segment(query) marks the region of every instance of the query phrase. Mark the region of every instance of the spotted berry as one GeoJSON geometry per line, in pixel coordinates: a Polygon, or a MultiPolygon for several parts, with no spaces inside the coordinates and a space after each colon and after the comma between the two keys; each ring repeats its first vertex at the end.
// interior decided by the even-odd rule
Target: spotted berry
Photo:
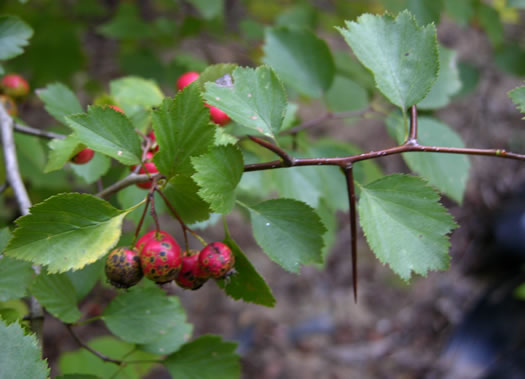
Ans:
{"type": "MultiPolygon", "coordinates": [[[[153,174],[158,173],[158,170],[153,162],[144,162],[144,167],[140,167],[139,174],[143,174],[147,171],[149,174],[153,174]]],[[[152,179],[149,181],[138,183],[136,184],[137,186],[144,189],[148,189],[152,187],[153,183],[152,179]]]]}
{"type": "Polygon", "coordinates": [[[154,281],[158,284],[163,284],[172,281],[177,277],[182,265],[182,255],[181,250],[178,244],[170,238],[161,235],[153,238],[145,244],[140,254],[140,258],[141,266],[145,276],[149,279],[154,281]]]}
{"type": "Polygon", "coordinates": [[[106,259],[105,270],[106,276],[112,285],[118,288],[128,288],[138,283],[143,278],[143,273],[141,269],[139,253],[136,249],[130,249],[126,247],[118,247],[111,252],[106,259]]]}
{"type": "Polygon", "coordinates": [[[136,243],[135,247],[139,253],[142,251],[146,243],[155,238],[160,239],[162,236],[169,240],[173,243],[178,246],[178,244],[174,238],[167,232],[162,230],[158,231],[154,230],[147,233],[140,237],[136,243]]]}
{"type": "Polygon", "coordinates": [[[195,250],[190,250],[185,252],[182,261],[182,266],[180,272],[175,280],[177,284],[181,287],[185,289],[198,290],[208,279],[210,275],[202,270],[199,264],[199,251],[195,250]]]}
{"type": "Polygon", "coordinates": [[[208,273],[213,279],[218,279],[226,277],[234,267],[235,259],[234,255],[230,249],[226,244],[219,242],[214,242],[207,245],[199,254],[199,263],[202,269],[202,271],[208,273]]]}

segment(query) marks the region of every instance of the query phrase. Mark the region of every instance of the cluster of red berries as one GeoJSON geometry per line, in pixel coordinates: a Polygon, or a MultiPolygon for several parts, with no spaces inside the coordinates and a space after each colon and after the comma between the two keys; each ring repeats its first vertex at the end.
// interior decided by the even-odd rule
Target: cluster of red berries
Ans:
{"type": "Polygon", "coordinates": [[[4,107],[7,112],[10,116],[15,116],[19,113],[14,99],[22,98],[28,94],[30,90],[28,82],[20,75],[11,73],[4,75],[0,81],[0,89],[2,93],[0,96],[0,102],[4,107]]]}
{"type": "Polygon", "coordinates": [[[183,252],[175,239],[169,234],[163,231],[152,231],[142,236],[137,242],[135,248],[119,247],[112,251],[107,258],[105,268],[106,276],[115,287],[122,288],[128,288],[138,283],[144,276],[158,284],[165,284],[174,280],[181,288],[195,290],[201,287],[209,278],[220,279],[227,277],[232,273],[235,260],[233,253],[228,246],[220,242],[209,243],[202,251],[190,250],[183,252]]]}

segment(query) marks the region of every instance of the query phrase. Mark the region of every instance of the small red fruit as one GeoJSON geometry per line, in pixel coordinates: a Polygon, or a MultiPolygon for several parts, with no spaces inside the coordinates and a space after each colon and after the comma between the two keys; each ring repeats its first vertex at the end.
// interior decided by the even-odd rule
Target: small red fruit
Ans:
{"type": "Polygon", "coordinates": [[[86,147],[74,156],[70,161],[76,164],[85,164],[89,162],[93,157],[95,152],[91,149],[86,147]]]}
{"type": "Polygon", "coordinates": [[[112,285],[118,288],[128,288],[138,283],[143,276],[143,274],[140,263],[140,257],[138,251],[135,249],[129,249],[126,247],[118,247],[111,252],[106,259],[105,270],[106,276],[112,285]]]}
{"type": "Polygon", "coordinates": [[[140,237],[136,243],[135,248],[141,253],[146,243],[150,242],[152,239],[156,238],[157,240],[161,238],[162,236],[174,243],[177,244],[176,240],[168,233],[165,231],[160,230],[158,233],[154,230],[147,233],[140,237]]]}
{"type": "Polygon", "coordinates": [[[179,77],[177,81],[176,86],[178,90],[181,90],[199,78],[200,74],[196,72],[186,72],[179,77]]]}
{"type": "Polygon", "coordinates": [[[218,108],[210,105],[206,104],[210,109],[210,116],[212,121],[217,124],[221,126],[223,126],[227,124],[231,121],[230,117],[224,112],[218,108]]]}
{"type": "Polygon", "coordinates": [[[233,268],[235,261],[235,257],[231,250],[226,244],[219,242],[214,242],[207,245],[199,254],[199,263],[202,271],[209,274],[213,279],[221,279],[228,275],[233,268]]]}
{"type": "MultiPolygon", "coordinates": [[[[140,174],[145,174],[147,169],[147,173],[152,174],[158,173],[156,166],[153,162],[146,162],[143,167],[140,168],[139,173],[140,174]],[[146,169],[146,170],[143,168],[145,167],[146,169]]],[[[153,182],[151,179],[150,181],[139,183],[137,183],[137,186],[144,189],[148,189],[152,187],[153,182]]]]}
{"type": "Polygon", "coordinates": [[[208,280],[209,276],[206,272],[203,272],[200,266],[199,261],[199,251],[195,250],[190,250],[185,252],[182,261],[182,266],[180,272],[175,280],[177,284],[181,287],[185,289],[189,289],[194,290],[198,289],[208,280]]]}
{"type": "MultiPolygon", "coordinates": [[[[146,153],[145,162],[151,162],[153,158],[154,154],[153,152],[149,151],[146,153]]],[[[130,167],[131,171],[134,171],[138,165],[133,165],[131,166],[130,167]]]]}
{"type": "Polygon", "coordinates": [[[147,278],[154,281],[158,284],[163,284],[172,281],[177,277],[182,265],[182,256],[180,247],[177,242],[163,235],[156,236],[146,243],[140,255],[141,266],[144,274],[147,278]]]}
{"type": "Polygon", "coordinates": [[[17,107],[13,99],[8,96],[4,95],[0,95],[0,102],[9,115],[13,117],[17,116],[18,112],[17,107]]]}
{"type": "Polygon", "coordinates": [[[151,144],[150,151],[157,152],[159,149],[159,147],[157,143],[156,142],[156,137],[153,131],[152,131],[147,134],[149,135],[147,135],[150,140],[151,144]]]}
{"type": "Polygon", "coordinates": [[[119,107],[115,105],[108,105],[108,107],[113,109],[114,110],[123,114],[124,114],[124,111],[119,107]]]}
{"type": "Polygon", "coordinates": [[[17,74],[7,74],[1,79],[0,86],[5,94],[9,96],[16,97],[22,97],[28,94],[30,89],[27,81],[21,76],[17,74]]]}

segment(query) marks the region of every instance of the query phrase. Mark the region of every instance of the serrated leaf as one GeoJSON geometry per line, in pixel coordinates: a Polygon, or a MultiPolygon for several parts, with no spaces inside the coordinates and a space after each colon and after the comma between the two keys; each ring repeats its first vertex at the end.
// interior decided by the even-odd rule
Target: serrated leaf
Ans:
{"type": "Polygon", "coordinates": [[[105,263],[105,259],[100,259],[94,263],[90,264],[79,270],[73,271],[67,271],[65,274],[67,275],[73,286],[77,297],[77,302],[83,299],[92,289],[95,285],[102,274],[105,263]]]}
{"type": "Polygon", "coordinates": [[[63,272],[72,269],[79,269],[97,260],[109,251],[120,239],[122,221],[126,214],[133,209],[121,210],[112,207],[108,202],[87,194],[67,193],[53,196],[40,203],[33,206],[30,210],[30,214],[16,219],[17,227],[5,251],[5,255],[47,266],[49,273],[63,272]]]}
{"type": "Polygon", "coordinates": [[[516,107],[520,112],[525,113],[525,86],[521,86],[514,89],[508,92],[508,95],[516,106],[516,107]]]}
{"type": "Polygon", "coordinates": [[[224,0],[189,0],[190,3],[194,5],[205,19],[210,20],[215,18],[221,15],[224,11],[224,0]]]}
{"type": "Polygon", "coordinates": [[[192,177],[200,187],[198,193],[200,197],[209,203],[212,210],[218,213],[227,213],[231,211],[235,204],[235,190],[242,176],[244,166],[242,153],[238,147],[231,145],[212,148],[210,152],[201,156],[192,158],[192,163],[196,171],[192,177]]]}
{"type": "Polygon", "coordinates": [[[154,81],[138,77],[130,76],[114,80],[110,82],[110,91],[111,95],[125,110],[129,106],[138,105],[146,107],[152,107],[160,105],[164,99],[164,95],[158,86],[154,81]]]}
{"type": "Polygon", "coordinates": [[[289,271],[298,273],[302,264],[322,263],[323,235],[326,230],[319,217],[311,207],[302,202],[289,199],[276,199],[263,202],[249,208],[254,236],[257,242],[271,259],[289,271]]]}
{"type": "Polygon", "coordinates": [[[72,323],[78,321],[82,315],[77,306],[77,297],[72,283],[66,274],[58,274],[50,275],[42,272],[34,281],[31,286],[31,292],[46,309],[51,314],[66,323],[72,323]]]}
{"type": "Polygon", "coordinates": [[[335,64],[327,44],[308,29],[300,28],[277,27],[266,29],[264,51],[265,55],[264,62],[272,67],[286,84],[307,96],[315,98],[321,97],[331,86],[335,71],[335,64]]]}
{"type": "MultiPolygon", "coordinates": [[[[411,170],[423,177],[440,191],[448,196],[460,204],[462,203],[463,198],[469,175],[470,163],[469,159],[466,155],[434,153],[428,152],[421,153],[415,152],[403,154],[403,158],[411,170]]],[[[423,145],[433,145],[438,146],[463,148],[465,146],[460,136],[447,125],[431,117],[420,117],[418,120],[418,142],[423,145]]],[[[398,143],[402,143],[404,139],[404,132],[403,121],[400,117],[390,116],[387,120],[387,124],[390,132],[394,135],[398,143]]]]}
{"type": "Polygon", "coordinates": [[[216,281],[218,285],[225,290],[226,294],[235,299],[270,307],[274,307],[276,301],[270,288],[261,275],[256,270],[243,252],[237,244],[231,237],[225,225],[225,229],[226,236],[223,242],[230,247],[235,257],[235,274],[225,280],[216,281]]]}
{"type": "Polygon", "coordinates": [[[79,165],[72,163],[71,166],[72,169],[75,174],[83,179],[87,184],[91,184],[95,182],[100,178],[107,173],[110,168],[111,164],[111,160],[106,156],[99,153],[95,153],[92,159],[87,163],[79,165]]]}
{"type": "Polygon", "coordinates": [[[44,379],[49,378],[49,369],[46,361],[41,359],[41,352],[35,335],[25,335],[24,331],[18,323],[13,323],[8,326],[0,319],[0,341],[3,341],[0,345],[0,367],[2,368],[0,375],[4,378],[21,378],[44,379]]]}
{"type": "Polygon", "coordinates": [[[53,171],[62,169],[66,163],[70,161],[71,158],[83,149],[83,147],[78,139],[73,134],[68,136],[64,139],[55,139],[51,140],[48,144],[50,150],[47,164],[44,169],[44,173],[48,173],[53,171]]]}
{"type": "Polygon", "coordinates": [[[209,104],[217,107],[223,111],[233,120],[241,125],[272,138],[280,131],[287,105],[286,94],[284,88],[272,69],[263,65],[255,69],[238,67],[233,72],[233,88],[222,87],[214,83],[206,83],[204,97],[209,104]]]}
{"type": "Polygon", "coordinates": [[[229,63],[220,63],[222,64],[217,64],[209,66],[201,73],[199,77],[195,82],[199,87],[201,91],[205,90],[204,84],[207,82],[213,82],[227,74],[231,75],[236,68],[237,68],[237,64],[229,63]]]}
{"type": "Polygon", "coordinates": [[[178,351],[167,358],[163,363],[173,377],[180,379],[227,379],[240,378],[241,374],[240,369],[240,357],[235,352],[237,345],[236,343],[223,341],[219,336],[206,335],[186,344],[178,351]]]}
{"type": "Polygon", "coordinates": [[[78,140],[95,151],[105,154],[117,160],[126,165],[131,165],[140,163],[142,153],[140,140],[133,126],[127,117],[121,113],[107,107],[92,106],[88,108],[88,113],[66,116],[65,119],[67,124],[75,131],[75,135],[78,140]]]}
{"type": "Polygon", "coordinates": [[[199,187],[191,177],[183,176],[174,176],[168,183],[163,192],[185,223],[190,224],[208,219],[210,212],[209,204],[204,201],[197,193],[200,189],[199,187]]]}
{"type": "Polygon", "coordinates": [[[66,86],[61,83],[54,83],[48,85],[46,88],[37,90],[36,93],[39,98],[44,102],[44,106],[47,112],[53,116],[58,121],[65,124],[65,117],[69,115],[83,112],[83,109],[75,94],[66,86]]]}
{"type": "Polygon", "coordinates": [[[359,60],[373,73],[378,89],[394,104],[398,106],[404,111],[410,106],[419,102],[426,96],[437,77],[439,66],[435,25],[431,24],[424,27],[418,27],[413,17],[408,11],[400,12],[395,19],[389,15],[379,16],[368,14],[361,15],[356,22],[346,21],[346,29],[342,28],[338,29],[352,49],[359,60]]]}
{"type": "Polygon", "coordinates": [[[189,176],[194,172],[191,162],[191,157],[206,153],[213,144],[215,127],[209,121],[209,111],[204,106],[197,86],[190,84],[173,99],[166,99],[158,109],[153,112],[153,125],[159,149],[153,160],[161,173],[170,178],[178,174],[189,176]]]}
{"type": "Polygon", "coordinates": [[[153,343],[167,334],[169,334],[171,329],[181,326],[181,312],[184,312],[179,303],[166,295],[161,289],[155,287],[149,288],[140,288],[134,287],[133,289],[116,297],[105,310],[102,317],[110,331],[123,340],[128,342],[140,344],[148,344],[153,343]],[[179,317],[174,317],[174,314],[179,314],[179,317]]]}
{"type": "Polygon", "coordinates": [[[2,15],[0,18],[0,60],[5,60],[13,58],[23,53],[23,47],[28,46],[28,40],[33,36],[33,31],[30,26],[16,16],[10,16],[2,15]]]}
{"type": "Polygon", "coordinates": [[[462,85],[460,78],[459,70],[457,64],[457,55],[456,51],[448,49],[440,45],[439,48],[439,52],[440,70],[436,81],[430,91],[422,101],[417,104],[419,109],[435,109],[443,107],[449,104],[452,96],[456,94],[461,90],[462,85]]]}
{"type": "Polygon", "coordinates": [[[421,178],[397,174],[382,178],[361,188],[361,193],[358,205],[360,221],[369,245],[380,261],[390,266],[395,273],[405,280],[409,280],[413,272],[424,276],[430,270],[443,270],[448,268],[449,258],[448,251],[450,244],[447,234],[458,226],[448,212],[439,202],[439,195],[421,178]]]}

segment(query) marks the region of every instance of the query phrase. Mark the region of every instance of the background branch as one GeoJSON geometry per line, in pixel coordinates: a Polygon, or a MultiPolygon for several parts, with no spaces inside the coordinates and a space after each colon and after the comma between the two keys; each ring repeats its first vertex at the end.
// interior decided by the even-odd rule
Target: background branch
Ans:
{"type": "Polygon", "coordinates": [[[118,182],[116,182],[105,189],[94,195],[101,198],[106,198],[119,191],[131,185],[151,180],[150,176],[146,174],[135,174],[133,173],[118,182]]]}
{"type": "Polygon", "coordinates": [[[358,281],[357,272],[357,226],[356,203],[355,191],[353,175],[353,166],[351,165],[344,169],[344,171],[347,187],[347,191],[349,202],[349,215],[351,234],[351,245],[352,267],[353,290],[354,292],[354,300],[357,304],[358,281]]]}
{"type": "Polygon", "coordinates": [[[50,139],[64,139],[67,137],[64,135],[55,133],[41,130],[17,123],[14,123],[14,130],[17,132],[24,134],[50,139]]]}

